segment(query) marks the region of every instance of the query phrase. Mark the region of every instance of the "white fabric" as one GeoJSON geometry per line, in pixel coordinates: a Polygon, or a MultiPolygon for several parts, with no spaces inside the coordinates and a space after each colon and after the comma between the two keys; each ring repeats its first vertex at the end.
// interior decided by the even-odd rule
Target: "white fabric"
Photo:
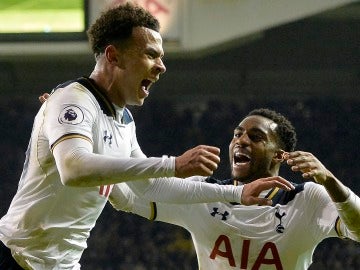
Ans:
{"type": "Polygon", "coordinates": [[[342,232],[344,232],[344,236],[346,236],[352,239],[360,242],[360,218],[359,220],[360,214],[360,198],[356,194],[349,190],[349,196],[345,202],[340,203],[336,203],[337,209],[342,222],[341,225],[342,232]]]}
{"type": "MultiPolygon", "coordinates": [[[[210,203],[185,205],[156,203],[157,213],[156,220],[182,226],[190,232],[195,246],[200,270],[223,269],[280,269],[307,270],[312,261],[312,255],[317,245],[325,238],[338,236],[335,230],[335,225],[338,215],[335,205],[331,200],[323,186],[310,182],[305,184],[304,190],[296,194],[293,200],[284,205],[279,204],[274,207],[268,206],[250,206],[234,205],[227,203],[210,203]]],[[[150,219],[153,212],[152,205],[147,201],[132,194],[130,189],[119,186],[127,198],[121,210],[128,211],[150,219]]],[[[351,234],[343,231],[346,236],[356,240],[351,234]]],[[[357,210],[359,212],[359,205],[355,205],[357,210]]],[[[263,196],[268,192],[263,192],[263,196]]]]}
{"type": "MultiPolygon", "coordinates": [[[[94,97],[86,88],[76,82],[66,87],[56,90],[42,106],[36,116],[23,170],[17,192],[12,201],[7,213],[0,221],[0,240],[12,250],[14,257],[20,265],[27,269],[43,270],[56,269],[80,269],[79,261],[83,251],[87,246],[86,241],[106,203],[110,194],[114,202],[123,200],[117,191],[111,194],[115,182],[153,177],[174,175],[175,159],[166,157],[146,159],[137,142],[134,122],[123,124],[104,114],[94,97]],[[54,148],[55,159],[50,148],[54,148]],[[59,142],[64,135],[68,138],[59,142]]],[[[242,188],[217,188],[198,183],[173,178],[169,181],[165,180],[133,181],[132,188],[138,195],[148,199],[175,202],[185,202],[211,200],[240,200],[242,188]],[[191,194],[195,191],[200,194],[191,194]]],[[[123,113],[118,109],[117,114],[119,118],[123,113]]]]}
{"type": "MultiPolygon", "coordinates": [[[[138,196],[144,197],[149,200],[176,203],[192,203],[218,201],[227,202],[240,202],[241,197],[242,187],[213,185],[211,184],[185,180],[178,178],[154,178],[147,180],[151,176],[160,176],[173,172],[169,169],[167,170],[163,168],[172,168],[173,161],[170,164],[171,159],[165,157],[161,158],[134,158],[130,159],[126,158],[106,157],[92,153],[92,148],[90,143],[83,139],[76,138],[74,139],[68,139],[55,146],[54,151],[54,156],[63,182],[69,182],[68,178],[75,180],[77,186],[95,186],[112,184],[118,182],[142,179],[142,181],[137,181],[129,182],[128,184],[138,196]]],[[[197,177],[202,179],[205,177],[197,177]]]]}
{"type": "Polygon", "coordinates": [[[174,157],[166,158],[136,158],[109,156],[105,156],[102,154],[93,153],[93,148],[90,142],[81,138],[71,138],[63,141],[56,145],[53,151],[56,163],[63,183],[73,186],[83,186],[87,187],[113,184],[119,182],[135,180],[144,180],[144,185],[150,183],[146,179],[153,177],[170,176],[174,174],[174,157]]]}
{"type": "Polygon", "coordinates": [[[206,177],[194,176],[186,179],[174,178],[165,178],[149,179],[150,185],[145,181],[136,181],[121,183],[116,186],[121,189],[130,190],[125,196],[123,190],[118,193],[113,192],[109,198],[115,209],[121,210],[128,205],[132,196],[140,197],[149,202],[163,202],[177,204],[185,204],[211,202],[231,202],[240,203],[243,187],[241,186],[226,186],[201,182],[206,177]]]}

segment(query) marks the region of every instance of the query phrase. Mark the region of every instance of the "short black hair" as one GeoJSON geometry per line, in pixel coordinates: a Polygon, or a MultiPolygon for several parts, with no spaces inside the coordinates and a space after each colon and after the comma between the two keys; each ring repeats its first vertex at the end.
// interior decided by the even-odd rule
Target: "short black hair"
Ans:
{"type": "Polygon", "coordinates": [[[122,41],[127,40],[132,34],[133,27],[145,27],[153,30],[159,32],[160,28],[160,25],[158,20],[146,10],[141,7],[135,5],[128,2],[126,4],[122,4],[116,7],[109,9],[101,14],[99,18],[91,25],[87,32],[87,33],[92,50],[96,56],[97,55],[103,52],[107,46],[111,44],[115,45],[122,41]]]}
{"type": "Polygon", "coordinates": [[[270,109],[266,108],[258,108],[260,109],[255,109],[250,112],[249,112],[247,116],[257,115],[262,116],[269,119],[273,121],[277,124],[276,132],[280,140],[285,151],[289,152],[294,151],[297,142],[297,138],[295,129],[291,122],[283,115],[282,114],[270,109]]]}

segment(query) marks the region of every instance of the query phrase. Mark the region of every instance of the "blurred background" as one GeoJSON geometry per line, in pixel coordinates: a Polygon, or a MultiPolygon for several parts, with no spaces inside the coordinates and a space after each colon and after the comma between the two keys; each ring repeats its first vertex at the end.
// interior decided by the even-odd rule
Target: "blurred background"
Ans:
{"type": "MultiPolygon", "coordinates": [[[[131,107],[137,126],[138,139],[143,150],[148,156],[179,155],[186,149],[199,144],[216,145],[222,149],[220,166],[214,175],[219,178],[229,178],[228,147],[234,127],[252,108],[267,107],[283,113],[292,121],[298,132],[298,149],[312,152],[341,180],[360,195],[360,188],[358,159],[360,131],[360,2],[335,0],[273,0],[139,0],[134,2],[143,6],[159,18],[162,25],[167,71],[152,89],[150,96],[142,107],[131,107]]],[[[89,74],[94,66],[94,59],[87,44],[85,31],[103,9],[127,1],[73,0],[62,1],[40,0],[2,0],[0,5],[0,150],[3,156],[1,160],[0,216],[4,215],[16,190],[23,164],[34,117],[40,106],[38,96],[64,81],[89,74]]],[[[196,255],[188,232],[176,226],[147,220],[130,214],[118,212],[107,206],[93,231],[81,262],[84,269],[95,270],[130,269],[197,269],[196,255]]],[[[312,269],[342,269],[351,270],[360,269],[360,244],[328,238],[316,249],[312,269]]],[[[284,167],[281,172],[287,179],[297,182],[302,179],[284,167]]]]}

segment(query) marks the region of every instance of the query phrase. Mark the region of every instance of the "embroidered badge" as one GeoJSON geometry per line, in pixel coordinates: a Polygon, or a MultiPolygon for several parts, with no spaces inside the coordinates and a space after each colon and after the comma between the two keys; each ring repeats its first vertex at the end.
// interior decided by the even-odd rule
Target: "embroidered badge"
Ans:
{"type": "Polygon", "coordinates": [[[74,105],[70,105],[70,106],[65,107],[61,112],[58,118],[59,123],[63,124],[63,123],[67,124],[76,125],[81,123],[84,119],[84,115],[81,109],[78,107],[74,105]]]}

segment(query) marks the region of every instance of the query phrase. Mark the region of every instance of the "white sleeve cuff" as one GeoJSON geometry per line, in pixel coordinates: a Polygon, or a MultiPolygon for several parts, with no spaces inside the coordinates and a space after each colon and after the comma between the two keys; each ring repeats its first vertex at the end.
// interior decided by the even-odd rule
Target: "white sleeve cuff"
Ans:
{"type": "Polygon", "coordinates": [[[349,196],[345,202],[335,203],[340,218],[345,227],[341,229],[345,229],[344,235],[356,241],[360,241],[360,199],[355,193],[350,190],[349,191],[349,196]]]}

